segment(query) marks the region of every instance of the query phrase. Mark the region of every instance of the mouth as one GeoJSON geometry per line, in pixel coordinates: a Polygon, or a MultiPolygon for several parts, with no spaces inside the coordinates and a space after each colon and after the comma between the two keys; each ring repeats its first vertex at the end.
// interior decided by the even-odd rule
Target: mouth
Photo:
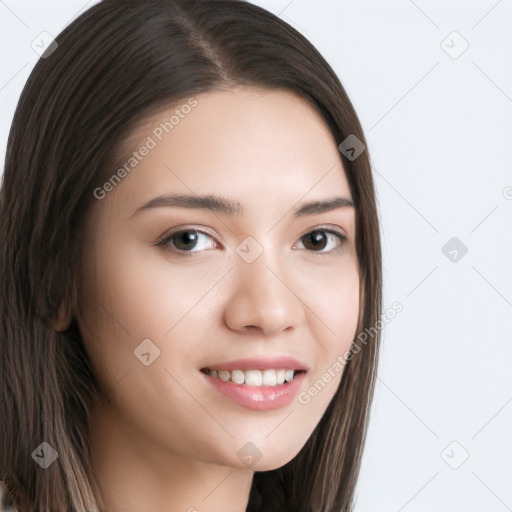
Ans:
{"type": "Polygon", "coordinates": [[[200,371],[207,383],[216,394],[231,403],[246,409],[250,409],[258,411],[267,411],[281,409],[291,404],[305,383],[306,376],[308,371],[307,367],[292,357],[256,358],[241,359],[212,366],[204,367],[200,371]]]}
{"type": "Polygon", "coordinates": [[[256,356],[209,364],[200,370],[207,384],[217,396],[244,408],[261,411],[280,409],[290,405],[296,397],[302,387],[306,385],[306,380],[309,367],[306,363],[291,355],[264,355],[260,354],[256,356]]]}
{"type": "Polygon", "coordinates": [[[202,368],[201,372],[213,378],[225,383],[231,382],[235,384],[253,387],[261,387],[268,386],[273,387],[287,385],[295,379],[298,375],[306,373],[306,370],[300,369],[266,369],[262,370],[256,369],[245,369],[247,370],[237,369],[230,370],[224,369],[218,369],[202,368]]]}

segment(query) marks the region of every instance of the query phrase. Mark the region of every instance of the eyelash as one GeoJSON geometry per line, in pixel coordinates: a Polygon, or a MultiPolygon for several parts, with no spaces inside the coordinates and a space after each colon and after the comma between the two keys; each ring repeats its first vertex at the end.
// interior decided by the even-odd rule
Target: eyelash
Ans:
{"type": "MultiPolygon", "coordinates": [[[[182,228],[165,234],[154,245],[158,247],[162,247],[165,249],[169,249],[180,257],[191,257],[205,251],[204,250],[195,252],[185,251],[168,246],[169,243],[173,237],[179,234],[190,232],[193,232],[205,235],[214,239],[213,235],[205,231],[194,228],[182,228]]],[[[326,252],[320,251],[315,251],[311,250],[312,253],[323,255],[329,255],[338,250],[340,250],[347,240],[346,235],[339,230],[324,226],[319,226],[309,231],[300,237],[301,239],[311,234],[312,232],[319,231],[337,236],[340,241],[340,245],[334,249],[326,252]]]]}

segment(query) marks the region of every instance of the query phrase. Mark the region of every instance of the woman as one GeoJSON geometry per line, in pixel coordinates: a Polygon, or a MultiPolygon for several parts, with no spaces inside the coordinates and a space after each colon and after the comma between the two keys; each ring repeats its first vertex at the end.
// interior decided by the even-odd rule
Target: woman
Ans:
{"type": "Polygon", "coordinates": [[[304,37],[276,16],[252,4],[235,0],[103,0],[68,26],[33,70],[20,99],[9,138],[1,197],[2,368],[4,373],[1,476],[19,511],[181,510],[196,511],[351,511],[373,393],[379,339],[357,336],[376,324],[381,312],[381,251],[373,182],[365,138],[353,106],[330,66],[304,37]]]}

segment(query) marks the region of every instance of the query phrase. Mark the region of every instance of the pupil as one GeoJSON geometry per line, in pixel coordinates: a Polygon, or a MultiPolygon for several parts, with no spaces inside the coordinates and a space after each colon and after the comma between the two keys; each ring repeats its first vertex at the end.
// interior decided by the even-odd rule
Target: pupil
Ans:
{"type": "Polygon", "coordinates": [[[308,238],[313,242],[313,248],[320,249],[321,249],[325,248],[325,244],[327,240],[325,235],[323,231],[317,231],[319,230],[311,232],[308,238]]]}
{"type": "Polygon", "coordinates": [[[186,231],[177,235],[177,243],[175,243],[176,248],[184,250],[188,249],[193,248],[197,240],[197,233],[193,231],[186,231]]]}

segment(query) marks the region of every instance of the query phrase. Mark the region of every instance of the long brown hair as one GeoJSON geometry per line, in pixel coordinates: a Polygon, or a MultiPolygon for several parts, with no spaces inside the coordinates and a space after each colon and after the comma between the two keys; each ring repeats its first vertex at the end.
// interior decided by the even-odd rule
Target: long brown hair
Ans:
{"type": "MultiPolygon", "coordinates": [[[[57,332],[46,324],[65,304],[74,312],[77,302],[84,220],[96,189],[112,174],[111,164],[134,124],[153,112],[189,96],[216,89],[244,85],[293,91],[308,101],[320,113],[338,145],[351,134],[368,146],[358,117],[338,77],[312,44],[292,27],[268,11],[242,0],[106,0],[90,8],[61,32],[55,48],[38,61],[23,90],[10,131],[0,199],[0,334],[3,386],[0,474],[21,511],[97,512],[99,491],[89,464],[88,434],[92,399],[100,393],[75,320],[67,331],[57,332]],[[32,453],[44,441],[57,451],[58,459],[45,470],[33,461],[32,453]]],[[[247,511],[339,512],[351,511],[375,384],[379,334],[347,361],[339,388],[309,440],[296,457],[280,469],[255,473],[247,511]]],[[[356,211],[356,248],[361,274],[362,295],[358,333],[376,325],[381,313],[381,250],[377,207],[368,150],[354,159],[341,154],[356,211]]]]}

